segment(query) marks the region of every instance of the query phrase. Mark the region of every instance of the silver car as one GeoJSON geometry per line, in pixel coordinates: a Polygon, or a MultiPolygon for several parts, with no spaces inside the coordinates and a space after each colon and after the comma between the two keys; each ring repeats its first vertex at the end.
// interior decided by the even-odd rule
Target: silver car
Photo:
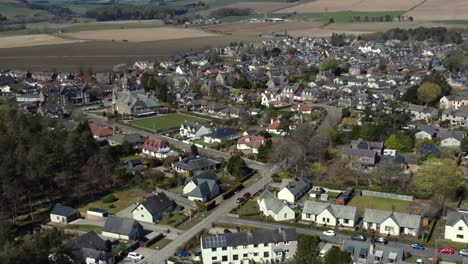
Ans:
{"type": "Polygon", "coordinates": [[[459,251],[459,255],[464,257],[468,257],[468,249],[462,249],[459,251]]]}

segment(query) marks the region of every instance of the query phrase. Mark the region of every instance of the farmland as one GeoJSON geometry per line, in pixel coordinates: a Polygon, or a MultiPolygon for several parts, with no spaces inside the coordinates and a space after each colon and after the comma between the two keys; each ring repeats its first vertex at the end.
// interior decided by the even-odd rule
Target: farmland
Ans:
{"type": "Polygon", "coordinates": [[[14,36],[4,37],[0,38],[0,49],[20,47],[36,46],[41,45],[48,45],[67,44],[72,43],[83,42],[80,40],[75,40],[65,39],[51,35],[41,34],[36,35],[26,35],[14,36]]]}
{"type": "Polygon", "coordinates": [[[186,121],[193,122],[207,122],[208,120],[192,116],[181,114],[170,114],[168,115],[146,118],[129,122],[131,125],[142,128],[152,131],[156,130],[158,131],[170,129],[179,127],[183,123],[186,121]]]}
{"type": "Polygon", "coordinates": [[[295,12],[300,13],[311,13],[334,12],[352,11],[373,12],[380,12],[397,11],[401,10],[406,11],[423,2],[423,0],[395,0],[391,1],[385,0],[343,0],[337,1],[321,0],[317,0],[287,8],[276,11],[282,13],[291,13],[295,12]]]}
{"type": "Polygon", "coordinates": [[[296,5],[297,3],[275,2],[236,2],[238,3],[229,4],[222,7],[229,8],[247,8],[258,14],[270,13],[279,10],[287,8],[296,5]]]}
{"type": "Polygon", "coordinates": [[[448,1],[444,0],[428,0],[421,4],[410,11],[405,15],[412,16],[417,20],[423,20],[427,21],[438,20],[464,20],[468,19],[468,1],[464,0],[452,0],[448,1]]]}

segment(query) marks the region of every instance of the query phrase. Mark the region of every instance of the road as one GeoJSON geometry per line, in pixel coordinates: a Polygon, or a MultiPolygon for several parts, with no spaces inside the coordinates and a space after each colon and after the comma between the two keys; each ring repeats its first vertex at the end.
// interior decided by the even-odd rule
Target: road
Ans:
{"type": "MultiPolygon", "coordinates": [[[[162,249],[157,254],[147,258],[145,262],[158,264],[165,260],[174,254],[179,247],[184,245],[188,241],[203,230],[211,227],[212,224],[228,214],[236,205],[236,195],[224,201],[215,208],[204,220],[188,230],[184,232],[176,239],[162,249]]],[[[138,133],[144,136],[151,136],[165,140],[170,144],[183,150],[190,151],[191,145],[162,135],[152,133],[130,126],[120,123],[116,123],[107,120],[107,118],[86,113],[91,118],[109,126],[118,126],[122,131],[133,133],[138,133]]],[[[262,178],[250,186],[246,187],[242,192],[249,192],[254,194],[263,189],[272,181],[271,175],[278,170],[277,166],[268,165],[248,159],[244,159],[246,163],[249,167],[258,171],[262,178]]],[[[324,104],[315,105],[326,109],[327,115],[322,122],[320,127],[336,126],[341,119],[341,112],[335,107],[324,104]]],[[[224,152],[212,149],[204,148],[199,148],[199,153],[213,157],[228,159],[230,155],[224,152]]]]}
{"type": "MultiPolygon", "coordinates": [[[[290,228],[294,226],[275,223],[270,223],[262,221],[249,220],[229,217],[225,217],[219,220],[222,222],[232,224],[248,226],[265,229],[265,228],[272,229],[276,229],[280,227],[285,228],[290,228]]],[[[333,237],[326,236],[322,234],[323,231],[310,228],[305,228],[295,227],[297,232],[301,234],[310,235],[315,235],[319,236],[322,240],[338,245],[342,245],[343,241],[350,239],[350,235],[338,233],[338,235],[333,237]]],[[[434,252],[434,248],[427,248],[424,250],[420,250],[412,249],[408,244],[400,243],[394,241],[390,241],[388,245],[392,247],[399,248],[403,249],[406,252],[410,252],[413,256],[427,259],[433,257],[434,252]]],[[[440,256],[443,260],[448,261],[455,262],[463,258],[455,254],[456,255],[448,255],[440,254],[440,256]]]]}

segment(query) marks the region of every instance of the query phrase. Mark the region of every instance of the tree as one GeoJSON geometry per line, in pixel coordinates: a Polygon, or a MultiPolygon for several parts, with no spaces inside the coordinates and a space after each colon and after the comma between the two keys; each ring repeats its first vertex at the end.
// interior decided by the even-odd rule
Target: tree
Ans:
{"type": "Polygon", "coordinates": [[[425,82],[418,88],[417,93],[417,95],[418,101],[425,104],[426,105],[433,102],[439,98],[441,94],[441,88],[439,85],[429,82],[425,82]]]}
{"type": "Polygon", "coordinates": [[[240,155],[234,155],[229,158],[229,159],[226,165],[226,169],[228,173],[237,178],[241,178],[245,176],[248,172],[249,168],[247,166],[245,162],[241,157],[240,155]]]}
{"type": "Polygon", "coordinates": [[[461,150],[464,152],[468,152],[468,137],[464,137],[461,143],[461,150]]]}
{"type": "Polygon", "coordinates": [[[443,200],[447,198],[454,198],[458,189],[462,184],[463,179],[461,171],[457,165],[456,161],[452,159],[444,159],[430,158],[422,164],[416,173],[414,179],[415,186],[418,193],[425,195],[429,195],[434,194],[443,200]]]}
{"type": "Polygon", "coordinates": [[[350,253],[341,250],[339,247],[333,246],[327,253],[325,256],[323,264],[352,264],[353,262],[350,253]]]}
{"type": "Polygon", "coordinates": [[[319,67],[320,71],[330,71],[334,72],[338,67],[338,63],[336,59],[332,58],[326,58],[320,65],[319,67]]]}
{"type": "Polygon", "coordinates": [[[317,264],[321,263],[319,256],[320,249],[319,248],[320,238],[317,236],[303,236],[299,238],[298,246],[295,254],[294,259],[297,263],[317,264]]]}
{"type": "Polygon", "coordinates": [[[272,148],[272,142],[270,138],[267,138],[265,144],[260,147],[258,151],[257,158],[258,161],[263,162],[267,162],[268,158],[268,156],[272,148]]]}
{"type": "Polygon", "coordinates": [[[276,57],[280,55],[281,51],[281,49],[277,47],[273,48],[271,51],[271,55],[274,57],[276,57]]]}
{"type": "Polygon", "coordinates": [[[191,154],[194,155],[199,155],[198,147],[194,144],[192,144],[190,150],[191,148],[191,154]]]}
{"type": "Polygon", "coordinates": [[[400,152],[410,152],[414,147],[414,142],[415,144],[414,138],[410,135],[403,133],[399,132],[401,133],[395,133],[391,135],[390,136],[385,142],[385,146],[390,149],[394,149],[400,152]]]}

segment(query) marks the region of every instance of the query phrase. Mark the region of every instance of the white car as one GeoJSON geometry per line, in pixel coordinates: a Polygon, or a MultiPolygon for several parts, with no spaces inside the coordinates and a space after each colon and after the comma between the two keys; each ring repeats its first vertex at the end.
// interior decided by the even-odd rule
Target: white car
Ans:
{"type": "Polygon", "coordinates": [[[128,257],[135,260],[140,260],[144,259],[144,256],[136,252],[130,252],[129,254],[128,252],[128,257]]]}
{"type": "Polygon", "coordinates": [[[336,235],[336,232],[332,230],[327,230],[323,232],[323,235],[332,237],[336,235]]]}

